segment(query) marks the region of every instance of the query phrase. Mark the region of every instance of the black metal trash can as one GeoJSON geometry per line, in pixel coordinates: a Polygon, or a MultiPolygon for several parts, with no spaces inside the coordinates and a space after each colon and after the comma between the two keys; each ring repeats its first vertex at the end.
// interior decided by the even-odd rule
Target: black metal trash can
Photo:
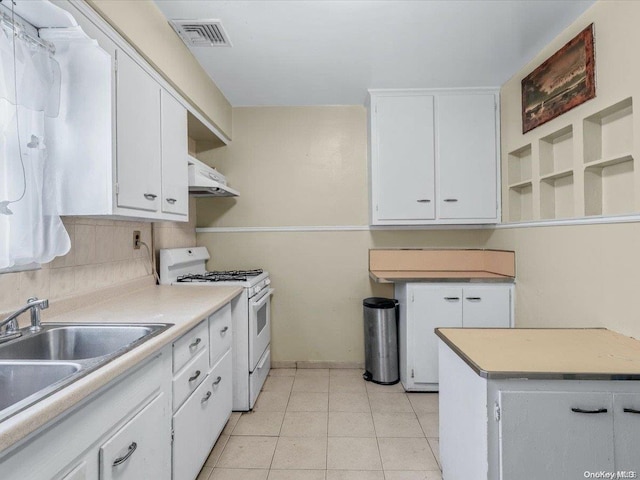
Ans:
{"type": "Polygon", "coordinates": [[[363,300],[364,318],[365,360],[365,372],[363,376],[365,380],[384,385],[391,385],[399,382],[398,327],[398,300],[378,297],[372,297],[363,300]]]}

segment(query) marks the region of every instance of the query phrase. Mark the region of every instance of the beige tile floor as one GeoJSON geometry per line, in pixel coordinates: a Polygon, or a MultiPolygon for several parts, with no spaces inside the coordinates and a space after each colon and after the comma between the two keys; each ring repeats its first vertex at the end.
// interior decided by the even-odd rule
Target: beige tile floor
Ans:
{"type": "Polygon", "coordinates": [[[441,480],[438,452],[438,395],[434,393],[405,393],[400,385],[383,386],[363,381],[361,370],[335,369],[273,369],[270,374],[252,412],[233,414],[196,480],[441,480]]]}

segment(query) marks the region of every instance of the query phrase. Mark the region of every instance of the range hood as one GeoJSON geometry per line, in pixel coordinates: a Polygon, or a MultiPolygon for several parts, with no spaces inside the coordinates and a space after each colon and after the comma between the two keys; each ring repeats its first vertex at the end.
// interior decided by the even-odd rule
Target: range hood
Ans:
{"type": "Polygon", "coordinates": [[[240,196],[238,191],[226,185],[226,178],[216,170],[189,155],[188,160],[189,186],[189,194],[196,197],[211,197],[209,196],[221,197],[240,196]]]}

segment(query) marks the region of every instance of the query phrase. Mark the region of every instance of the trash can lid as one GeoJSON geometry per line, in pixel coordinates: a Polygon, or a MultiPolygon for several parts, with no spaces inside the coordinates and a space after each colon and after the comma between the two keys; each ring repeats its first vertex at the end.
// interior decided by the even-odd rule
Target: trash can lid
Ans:
{"type": "Polygon", "coordinates": [[[397,304],[397,300],[380,297],[371,297],[363,300],[363,305],[366,307],[378,309],[382,309],[395,308],[396,304],[397,304]]]}

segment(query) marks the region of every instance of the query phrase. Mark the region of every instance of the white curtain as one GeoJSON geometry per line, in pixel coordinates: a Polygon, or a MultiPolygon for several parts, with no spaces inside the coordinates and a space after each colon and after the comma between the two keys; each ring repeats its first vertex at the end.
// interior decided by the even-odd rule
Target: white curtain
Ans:
{"type": "Polygon", "coordinates": [[[31,41],[14,35],[11,28],[3,25],[0,31],[0,269],[51,261],[54,257],[66,254],[70,248],[70,239],[56,210],[54,178],[49,170],[47,160],[47,139],[45,129],[45,116],[53,117],[58,116],[60,84],[60,72],[58,64],[47,50],[31,41]]]}

